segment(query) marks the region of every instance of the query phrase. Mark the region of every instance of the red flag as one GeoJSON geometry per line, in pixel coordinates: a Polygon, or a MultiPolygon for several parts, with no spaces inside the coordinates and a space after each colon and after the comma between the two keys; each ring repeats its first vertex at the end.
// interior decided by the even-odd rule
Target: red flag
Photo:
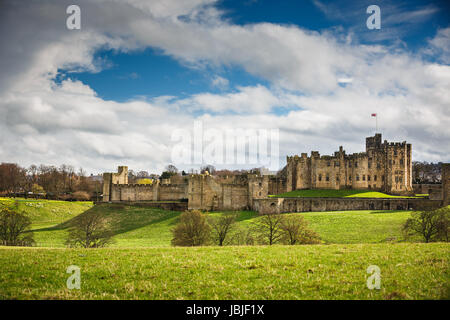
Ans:
{"type": "Polygon", "coordinates": [[[376,117],[378,115],[376,113],[372,113],[371,115],[372,117],[376,117]]]}

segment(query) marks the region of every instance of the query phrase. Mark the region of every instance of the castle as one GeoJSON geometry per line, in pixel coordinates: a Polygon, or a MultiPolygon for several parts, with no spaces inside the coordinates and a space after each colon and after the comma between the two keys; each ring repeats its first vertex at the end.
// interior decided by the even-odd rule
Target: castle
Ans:
{"type": "Polygon", "coordinates": [[[366,138],[366,152],[347,155],[341,146],[333,156],[320,156],[319,152],[313,150],[310,157],[303,153],[299,156],[287,157],[287,191],[302,189],[370,189],[395,194],[410,194],[412,190],[412,173],[411,144],[403,143],[395,143],[381,142],[381,133],[374,136],[366,138]]]}
{"type": "Polygon", "coordinates": [[[168,203],[176,203],[178,209],[221,210],[245,210],[252,209],[261,212],[283,212],[379,209],[411,209],[424,199],[368,199],[346,198],[331,199],[305,198],[300,199],[274,198],[269,196],[300,189],[362,189],[382,191],[392,194],[407,195],[412,194],[412,168],[411,145],[405,142],[389,143],[385,140],[382,144],[381,134],[366,138],[366,151],[347,155],[341,146],[332,156],[320,156],[319,152],[313,150],[309,158],[306,153],[287,157],[287,165],[276,175],[246,174],[227,176],[215,176],[207,174],[194,174],[183,176],[174,176],[169,179],[157,180],[152,184],[128,184],[128,167],[120,166],[117,173],[104,173],[103,202],[142,202],[155,204],[168,203]]]}

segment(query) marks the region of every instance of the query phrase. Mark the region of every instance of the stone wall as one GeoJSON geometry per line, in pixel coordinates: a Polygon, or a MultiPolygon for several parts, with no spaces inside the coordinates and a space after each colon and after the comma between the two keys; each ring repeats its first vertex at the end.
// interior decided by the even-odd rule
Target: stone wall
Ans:
{"type": "Polygon", "coordinates": [[[415,199],[399,198],[395,199],[389,198],[384,199],[364,198],[268,198],[266,199],[259,199],[254,201],[253,209],[261,213],[278,213],[301,212],[339,211],[360,210],[418,210],[431,207],[436,208],[441,207],[442,201],[434,201],[426,199],[415,199]]]}

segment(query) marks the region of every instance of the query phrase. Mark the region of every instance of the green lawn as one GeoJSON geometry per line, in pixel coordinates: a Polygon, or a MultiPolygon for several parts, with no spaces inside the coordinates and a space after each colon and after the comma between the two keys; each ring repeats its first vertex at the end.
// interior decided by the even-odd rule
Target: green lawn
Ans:
{"type": "MultiPolygon", "coordinates": [[[[73,202],[20,199],[19,207],[30,215],[33,222],[32,227],[37,247],[63,247],[72,219],[81,214],[86,214],[90,211],[100,211],[106,216],[111,218],[115,242],[111,247],[169,247],[172,236],[171,230],[175,225],[180,212],[170,211],[136,205],[112,204],[101,204],[93,206],[92,202],[73,202]]],[[[410,211],[367,211],[314,212],[294,213],[303,216],[310,223],[310,227],[320,235],[323,243],[327,244],[366,243],[375,243],[391,241],[403,241],[401,227],[410,215],[410,211]]],[[[258,213],[251,211],[239,211],[238,216],[238,226],[247,227],[258,220],[258,213]]],[[[210,216],[219,216],[225,212],[211,212],[210,216]]],[[[3,202],[12,200],[0,198],[3,202]]]]}
{"type": "MultiPolygon", "coordinates": [[[[323,243],[374,243],[390,241],[404,241],[400,228],[410,215],[409,211],[368,211],[326,212],[316,212],[294,213],[303,216],[310,223],[310,227],[320,235],[323,243]]],[[[100,204],[88,210],[93,211],[101,211],[113,221],[112,228],[115,232],[113,247],[159,247],[170,246],[172,237],[171,229],[175,226],[180,212],[168,211],[159,209],[111,204],[100,204]]],[[[33,226],[34,236],[38,246],[49,247],[64,247],[64,242],[67,235],[67,231],[71,224],[71,218],[63,223],[46,224],[38,223],[33,226]]],[[[247,211],[242,211],[238,213],[237,224],[243,227],[248,227],[259,219],[257,212],[247,211]]],[[[220,216],[226,212],[211,212],[209,216],[220,216]]]]}
{"type": "MultiPolygon", "coordinates": [[[[0,247],[0,299],[449,299],[449,269],[450,248],[448,243],[426,243],[403,242],[401,226],[410,215],[410,211],[365,211],[292,213],[304,216],[311,226],[322,238],[322,245],[284,246],[240,246],[184,248],[170,246],[171,230],[181,213],[137,205],[113,204],[94,205],[90,202],[72,202],[19,199],[19,207],[30,215],[38,248],[0,247]],[[91,211],[99,211],[112,219],[115,243],[109,249],[64,249],[64,242],[73,219],[91,211]],[[65,285],[68,275],[65,270],[70,264],[81,267],[82,290],[68,290],[65,285]],[[368,265],[378,265],[381,270],[382,284],[380,290],[369,290],[366,286],[368,265]]],[[[240,227],[249,226],[260,218],[255,211],[237,212],[240,227]]],[[[209,216],[220,216],[225,212],[211,212],[209,216]]],[[[12,200],[0,199],[4,203],[12,200]]]]}
{"type": "Polygon", "coordinates": [[[351,197],[376,198],[416,198],[419,196],[413,196],[409,197],[405,196],[399,196],[391,195],[384,193],[376,191],[361,190],[349,189],[338,190],[332,189],[306,189],[302,190],[296,190],[289,192],[284,193],[277,195],[271,195],[268,197],[324,197],[328,198],[351,197]]]}
{"type": "Polygon", "coordinates": [[[81,249],[17,248],[0,247],[0,299],[449,299],[449,265],[450,253],[448,244],[440,243],[423,244],[417,243],[386,244],[315,245],[293,246],[208,247],[192,248],[113,248],[85,250],[81,249]],[[381,271],[381,290],[369,290],[366,286],[367,276],[366,270],[369,265],[377,265],[381,271]],[[65,270],[70,264],[81,268],[81,290],[65,288],[68,275],[65,270]]]}

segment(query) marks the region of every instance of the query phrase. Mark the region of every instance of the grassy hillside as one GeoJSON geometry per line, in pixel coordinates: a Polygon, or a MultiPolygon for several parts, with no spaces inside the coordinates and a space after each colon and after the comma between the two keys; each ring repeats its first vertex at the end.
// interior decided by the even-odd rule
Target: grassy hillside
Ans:
{"type": "Polygon", "coordinates": [[[376,191],[361,190],[349,189],[340,190],[330,189],[307,189],[303,190],[296,190],[289,192],[284,193],[277,195],[272,195],[269,197],[325,197],[329,198],[348,197],[378,198],[415,198],[419,196],[412,197],[398,196],[391,195],[384,193],[376,191]]]}
{"type": "MultiPolygon", "coordinates": [[[[68,202],[66,201],[40,200],[17,198],[0,198],[0,204],[9,205],[18,204],[19,210],[24,212],[32,219],[32,228],[38,230],[46,230],[72,218],[88,210],[94,206],[92,202],[82,201],[68,202]]],[[[39,246],[63,246],[67,234],[67,230],[55,230],[51,232],[36,232],[35,237],[36,245],[39,246]]]]}
{"type": "MultiPolygon", "coordinates": [[[[29,214],[33,222],[32,228],[34,233],[37,246],[50,247],[64,247],[67,231],[73,219],[80,214],[87,214],[91,211],[100,211],[106,216],[111,218],[115,235],[113,247],[160,247],[169,246],[172,237],[171,230],[175,224],[180,212],[176,212],[136,205],[104,204],[93,206],[92,202],[73,202],[18,199],[19,208],[29,214]]],[[[410,211],[368,211],[307,212],[294,214],[302,215],[310,223],[310,227],[321,236],[323,243],[376,243],[390,241],[402,241],[401,226],[410,215],[410,211]]],[[[247,226],[259,219],[257,213],[250,211],[237,212],[238,216],[238,225],[247,226]]],[[[213,212],[209,215],[216,216],[223,214],[225,212],[213,212]]],[[[2,198],[0,201],[12,203],[10,199],[2,198]]]]}
{"type": "Polygon", "coordinates": [[[140,248],[126,249],[114,248],[85,250],[79,249],[14,248],[0,247],[0,299],[444,299],[449,299],[449,245],[443,243],[421,244],[379,244],[282,246],[171,248],[140,248]],[[66,288],[67,274],[66,269],[70,264],[81,268],[81,290],[70,290],[66,288]],[[366,286],[367,276],[366,270],[369,265],[378,265],[381,271],[381,290],[369,290],[366,286]]]}
{"type": "MultiPolygon", "coordinates": [[[[306,220],[310,222],[310,227],[321,236],[323,243],[374,243],[390,241],[402,241],[401,226],[411,214],[407,211],[354,211],[342,212],[315,212],[293,213],[304,216],[306,220]]],[[[111,218],[115,242],[112,247],[154,247],[169,246],[172,237],[171,230],[176,223],[180,212],[135,206],[111,204],[102,204],[91,208],[80,214],[87,214],[91,211],[100,211],[106,216],[111,218]]],[[[61,223],[39,223],[33,224],[33,228],[37,245],[47,247],[64,247],[64,242],[67,235],[67,231],[75,217],[71,215],[68,220],[61,223]]],[[[238,212],[238,225],[245,227],[250,225],[259,219],[257,212],[247,211],[238,212]]],[[[225,212],[211,212],[210,216],[219,216],[225,212]]]]}

